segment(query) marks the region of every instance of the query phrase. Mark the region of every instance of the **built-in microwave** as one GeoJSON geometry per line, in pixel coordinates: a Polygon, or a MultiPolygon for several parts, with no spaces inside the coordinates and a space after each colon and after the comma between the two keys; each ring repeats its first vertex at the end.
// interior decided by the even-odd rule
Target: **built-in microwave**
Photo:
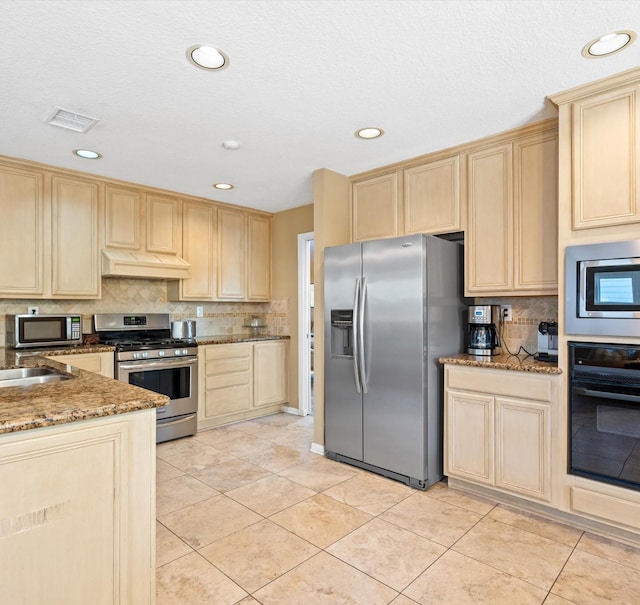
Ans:
{"type": "Polygon", "coordinates": [[[567,334],[577,334],[611,336],[640,336],[640,240],[625,241],[567,247],[565,257],[566,288],[565,292],[566,310],[565,314],[567,334]]]}
{"type": "Polygon", "coordinates": [[[54,346],[71,345],[77,345],[82,343],[82,320],[80,315],[6,315],[6,346],[20,348],[54,346]]]}

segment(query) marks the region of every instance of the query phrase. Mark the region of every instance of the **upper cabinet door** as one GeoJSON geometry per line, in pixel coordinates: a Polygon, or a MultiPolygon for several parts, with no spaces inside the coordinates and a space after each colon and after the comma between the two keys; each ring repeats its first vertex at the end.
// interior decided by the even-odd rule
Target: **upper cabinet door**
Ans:
{"type": "Polygon", "coordinates": [[[255,301],[266,301],[270,299],[271,293],[271,221],[269,217],[259,215],[247,214],[247,299],[255,301]]]}
{"type": "Polygon", "coordinates": [[[245,214],[241,211],[229,210],[220,208],[218,212],[218,266],[217,295],[218,299],[241,300],[245,298],[246,290],[246,241],[245,214]]]}
{"type": "Polygon", "coordinates": [[[169,254],[177,254],[181,247],[180,214],[180,202],[176,199],[147,194],[146,199],[146,250],[150,252],[169,254]]]}
{"type": "Polygon", "coordinates": [[[557,295],[558,233],[558,135],[553,131],[514,141],[514,235],[515,239],[514,268],[514,290],[546,292],[557,295]]]}
{"type": "Polygon", "coordinates": [[[469,200],[467,237],[465,243],[465,267],[466,271],[465,292],[480,295],[487,292],[508,291],[513,290],[513,185],[512,144],[508,143],[473,152],[468,155],[468,192],[469,200]]]}
{"type": "Polygon", "coordinates": [[[455,232],[461,230],[460,193],[460,161],[459,155],[431,162],[427,164],[404,170],[404,234],[425,233],[440,233],[455,232]]]}
{"type": "Polygon", "coordinates": [[[108,184],[105,188],[105,247],[135,250],[142,250],[142,245],[140,223],[142,211],[142,195],[140,191],[113,186],[108,184]]]}
{"type": "Polygon", "coordinates": [[[388,175],[377,177],[352,184],[352,237],[354,242],[359,241],[398,236],[398,176],[396,172],[388,175]]]}
{"type": "Polygon", "coordinates": [[[87,180],[52,176],[52,295],[56,298],[99,298],[101,293],[99,226],[100,205],[98,184],[87,180]]]}
{"type": "Polygon", "coordinates": [[[640,218],[640,134],[640,84],[632,84],[611,91],[594,94],[574,102],[572,123],[573,141],[573,230],[638,222],[640,218]]]}
{"type": "Polygon", "coordinates": [[[44,190],[45,176],[43,172],[15,168],[8,166],[0,166],[0,260],[2,267],[0,274],[0,294],[8,298],[15,297],[36,296],[44,294],[44,254],[45,244],[43,236],[45,231],[44,223],[45,215],[44,190]]]}

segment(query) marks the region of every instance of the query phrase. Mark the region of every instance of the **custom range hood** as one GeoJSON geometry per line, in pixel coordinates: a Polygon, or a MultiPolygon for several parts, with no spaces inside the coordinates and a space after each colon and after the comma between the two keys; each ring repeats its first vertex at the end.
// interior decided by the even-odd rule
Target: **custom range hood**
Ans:
{"type": "Polygon", "coordinates": [[[122,277],[152,279],[185,279],[189,277],[189,263],[184,259],[175,255],[123,250],[102,249],[102,277],[122,277]]]}

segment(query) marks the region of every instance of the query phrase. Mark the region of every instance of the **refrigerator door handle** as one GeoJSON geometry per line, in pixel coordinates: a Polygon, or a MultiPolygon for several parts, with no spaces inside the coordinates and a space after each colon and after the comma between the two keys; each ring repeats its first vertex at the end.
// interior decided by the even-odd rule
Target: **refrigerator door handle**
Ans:
{"type": "Polygon", "coordinates": [[[358,314],[358,353],[360,377],[363,393],[368,393],[365,363],[364,332],[364,318],[366,301],[367,287],[367,281],[366,277],[363,277],[360,298],[360,302],[358,314]]]}
{"type": "Polygon", "coordinates": [[[357,392],[362,393],[359,369],[359,350],[358,346],[359,342],[358,337],[358,328],[359,330],[358,319],[359,308],[361,289],[361,283],[360,278],[356,278],[353,308],[352,326],[353,332],[353,360],[354,380],[357,392]]]}

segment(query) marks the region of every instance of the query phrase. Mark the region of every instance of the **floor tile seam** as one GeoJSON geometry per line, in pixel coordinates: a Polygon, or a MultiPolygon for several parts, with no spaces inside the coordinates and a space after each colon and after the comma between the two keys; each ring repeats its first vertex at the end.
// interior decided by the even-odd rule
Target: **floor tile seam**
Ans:
{"type": "MultiPolygon", "coordinates": [[[[158,523],[173,535],[190,549],[192,550],[196,550],[192,547],[170,528],[163,523],[158,519],[156,517],[156,522],[158,523]]],[[[157,540],[156,542],[156,549],[157,547],[157,540]]]]}
{"type": "Polygon", "coordinates": [[[640,575],[640,568],[631,566],[621,562],[617,560],[611,559],[603,555],[594,553],[583,548],[579,548],[579,542],[574,548],[574,550],[596,557],[600,559],[620,566],[631,571],[635,572],[640,575]]]}
{"type": "Polygon", "coordinates": [[[482,517],[484,517],[496,508],[500,503],[494,503],[490,510],[485,513],[482,513],[477,511],[458,504],[453,503],[448,500],[439,498],[437,496],[429,494],[427,490],[423,492],[424,496],[429,497],[430,499],[438,501],[440,503],[453,506],[462,510],[473,513],[482,517]]]}
{"type": "Polygon", "coordinates": [[[574,553],[577,549],[577,543],[572,549],[571,553],[562,566],[555,578],[549,589],[549,594],[553,594],[562,598],[570,602],[571,604],[575,602],[556,593],[553,593],[553,589],[565,569],[567,565],[574,553]]]}
{"type": "Polygon", "coordinates": [[[188,552],[179,556],[172,560],[167,562],[160,566],[156,566],[156,572],[177,561],[194,553],[197,553],[197,550],[188,545],[191,550],[188,552]]]}
{"type": "Polygon", "coordinates": [[[559,541],[531,530],[511,524],[501,520],[490,517],[490,520],[512,529],[516,529],[527,533],[544,539],[559,545],[569,548],[573,550],[577,544],[573,546],[559,541]]]}
{"type": "MultiPolygon", "coordinates": [[[[442,547],[446,549],[450,549],[452,545],[448,544],[444,544],[432,538],[428,537],[402,525],[400,523],[384,518],[380,519],[402,530],[407,531],[411,533],[420,538],[427,540],[432,543],[438,546],[442,547]]],[[[386,513],[381,513],[380,518],[381,516],[386,513]]]]}
{"type": "Polygon", "coordinates": [[[208,484],[194,474],[194,473],[201,472],[205,469],[199,469],[201,470],[191,472],[185,471],[184,474],[197,481],[202,484],[208,488],[213,490],[217,492],[218,496],[224,492],[221,492],[216,488],[208,484]]]}
{"type": "Polygon", "coordinates": [[[209,560],[197,550],[195,550],[196,554],[206,563],[210,565],[241,590],[246,594],[240,601],[242,600],[251,594],[234,580],[230,577],[222,570],[209,560]]]}
{"type": "MultiPolygon", "coordinates": [[[[313,494],[307,496],[301,500],[289,505],[282,509],[266,515],[237,500],[231,496],[227,496],[235,502],[262,516],[263,518],[268,520],[273,516],[286,511],[291,508],[300,504],[306,500],[307,500],[319,494],[316,492],[313,494]]],[[[310,487],[306,489],[311,489],[310,487]]]]}
{"type": "MultiPolygon", "coordinates": [[[[492,569],[506,576],[527,584],[540,590],[546,591],[547,595],[544,597],[546,599],[552,588],[557,578],[553,580],[549,587],[538,585],[531,581],[508,572],[487,562],[469,554],[462,552],[456,548],[454,543],[449,550],[492,569]]],[[[563,568],[566,563],[565,561],[563,568]]]]}
{"type": "MultiPolygon", "coordinates": [[[[405,590],[419,577],[423,574],[450,550],[450,549],[444,546],[417,534],[415,535],[444,548],[444,551],[437,556],[432,562],[423,569],[405,586],[400,590],[386,583],[382,580],[361,569],[338,555],[328,551],[327,549],[336,544],[365,525],[365,524],[353,530],[341,538],[337,540],[323,549],[326,553],[352,567],[358,571],[385,585],[400,594],[405,590]]],[[[366,523],[369,523],[373,520],[371,520],[366,523]]],[[[394,599],[398,596],[397,594],[394,599]]]]}
{"type": "Polygon", "coordinates": [[[357,506],[344,501],[324,492],[331,490],[339,484],[336,485],[319,492],[335,500],[340,503],[355,509],[359,511],[370,515],[375,518],[376,518],[383,514],[394,507],[413,495],[414,494],[410,494],[401,500],[391,505],[387,508],[379,513],[372,513],[357,506]]]}

